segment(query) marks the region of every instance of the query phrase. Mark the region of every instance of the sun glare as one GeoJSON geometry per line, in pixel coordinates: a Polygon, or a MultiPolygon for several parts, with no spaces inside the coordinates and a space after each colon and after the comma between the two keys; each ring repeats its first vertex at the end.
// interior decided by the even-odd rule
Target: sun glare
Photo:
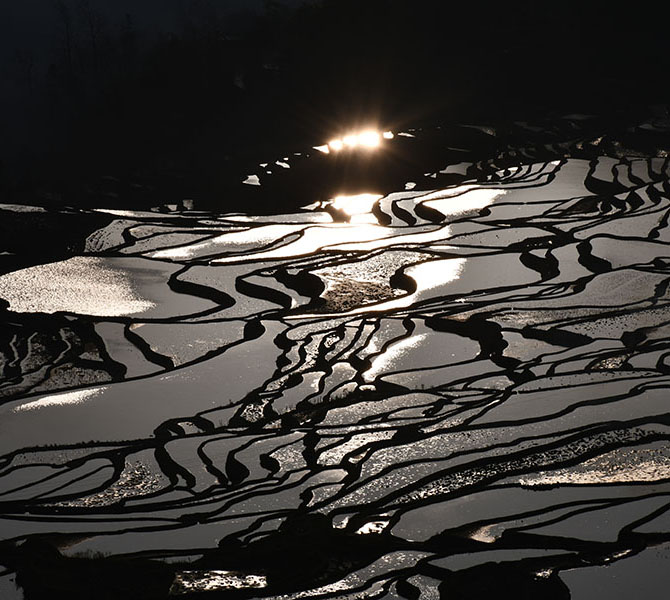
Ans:
{"type": "Polygon", "coordinates": [[[381,137],[379,133],[375,131],[365,131],[360,133],[358,137],[358,142],[360,145],[372,148],[379,146],[381,142],[381,137]]]}
{"type": "Polygon", "coordinates": [[[373,149],[377,148],[381,145],[383,140],[393,139],[394,135],[391,131],[380,132],[370,129],[361,131],[349,133],[342,137],[333,139],[328,142],[326,150],[321,150],[322,146],[317,148],[326,153],[330,151],[337,152],[347,149],[361,148],[368,149],[373,149]]]}
{"type": "Polygon", "coordinates": [[[382,197],[380,194],[363,193],[362,194],[350,195],[343,195],[337,196],[327,203],[331,204],[335,208],[343,211],[351,216],[361,214],[369,213],[372,209],[375,202],[382,197]]]}

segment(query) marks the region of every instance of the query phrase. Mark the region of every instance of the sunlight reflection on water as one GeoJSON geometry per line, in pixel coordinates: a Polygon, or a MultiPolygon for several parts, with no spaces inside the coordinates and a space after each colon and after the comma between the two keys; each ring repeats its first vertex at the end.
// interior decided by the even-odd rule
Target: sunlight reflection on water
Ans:
{"type": "Polygon", "coordinates": [[[267,250],[262,250],[252,255],[226,257],[214,259],[211,264],[222,264],[232,262],[248,261],[250,257],[254,260],[271,260],[288,258],[307,255],[325,249],[337,248],[344,244],[356,244],[364,242],[368,243],[391,238],[395,232],[390,229],[374,224],[358,224],[354,225],[339,223],[332,223],[318,226],[302,226],[301,236],[294,241],[290,241],[279,247],[267,250]]]}
{"type": "Polygon", "coordinates": [[[506,194],[507,190],[497,189],[475,188],[472,186],[462,186],[460,187],[434,192],[418,198],[423,201],[423,205],[436,210],[445,215],[453,215],[463,213],[468,211],[481,209],[493,203],[499,197],[506,194]]]}
{"type": "Polygon", "coordinates": [[[352,195],[340,195],[327,202],[333,207],[346,213],[351,216],[368,213],[372,210],[375,202],[383,195],[367,193],[352,195]]]}
{"type": "MultiPolygon", "coordinates": [[[[424,292],[434,288],[457,280],[460,276],[467,259],[457,258],[450,258],[448,259],[437,260],[420,263],[407,268],[405,274],[413,279],[417,285],[416,291],[412,294],[405,296],[386,302],[374,307],[375,310],[393,310],[409,306],[420,298],[424,292]]],[[[361,312],[365,309],[360,309],[352,312],[361,312]]]]}
{"type": "Polygon", "coordinates": [[[425,338],[426,334],[418,334],[402,340],[390,346],[384,353],[373,360],[370,368],[362,375],[367,382],[374,380],[376,376],[391,369],[396,362],[406,353],[417,347],[425,338]]]}
{"type": "Polygon", "coordinates": [[[49,313],[64,311],[100,316],[119,316],[137,314],[148,311],[156,305],[153,301],[140,296],[128,271],[128,263],[117,263],[116,259],[87,256],[77,256],[62,261],[29,267],[5,274],[0,277],[0,297],[8,301],[12,311],[22,313],[40,312],[49,313]]]}
{"type": "Polygon", "coordinates": [[[267,580],[265,576],[260,574],[247,574],[221,570],[214,570],[210,571],[184,571],[177,574],[168,595],[188,595],[195,593],[252,588],[263,588],[267,586],[267,580]]]}
{"type": "Polygon", "coordinates": [[[394,133],[391,131],[379,131],[372,129],[365,129],[360,131],[350,132],[340,137],[332,139],[325,144],[313,148],[327,154],[331,152],[338,152],[348,149],[361,149],[372,150],[381,146],[384,140],[389,140],[394,138],[394,133]]]}
{"type": "Polygon", "coordinates": [[[305,226],[301,224],[269,224],[252,228],[230,231],[206,240],[198,242],[185,246],[179,246],[153,252],[149,256],[156,259],[184,260],[193,258],[204,253],[213,253],[220,252],[230,249],[236,250],[239,246],[253,244],[261,245],[273,242],[285,236],[302,231],[305,226]]]}
{"type": "Polygon", "coordinates": [[[100,395],[105,388],[95,388],[91,389],[86,389],[56,394],[52,395],[20,405],[13,410],[16,412],[33,410],[49,406],[53,406],[71,404],[77,404],[85,401],[90,398],[100,395]]]}

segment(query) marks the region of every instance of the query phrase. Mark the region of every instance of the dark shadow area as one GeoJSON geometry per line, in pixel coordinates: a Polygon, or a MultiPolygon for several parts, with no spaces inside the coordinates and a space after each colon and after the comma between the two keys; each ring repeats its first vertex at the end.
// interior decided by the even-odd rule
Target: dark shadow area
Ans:
{"type": "MultiPolygon", "coordinates": [[[[524,0],[505,2],[446,3],[438,0],[329,0],[300,3],[265,2],[263,7],[226,13],[217,2],[186,2],[169,27],[156,12],[152,30],[136,25],[134,15],[104,11],[98,2],[61,0],[43,4],[45,32],[34,44],[28,35],[7,50],[3,80],[0,193],[5,202],[139,208],[194,198],[223,211],[243,210],[247,190],[240,186],[249,166],[279,153],[320,144],[349,127],[376,125],[394,129],[425,124],[483,121],[493,123],[532,118],[556,111],[616,115],[620,110],[666,101],[668,56],[663,47],[663,24],[651,8],[602,3],[565,2],[546,6],[524,0]]],[[[379,170],[390,174],[397,166],[363,164],[363,178],[379,170]]],[[[336,165],[329,177],[351,179],[352,173],[336,165]]]]}

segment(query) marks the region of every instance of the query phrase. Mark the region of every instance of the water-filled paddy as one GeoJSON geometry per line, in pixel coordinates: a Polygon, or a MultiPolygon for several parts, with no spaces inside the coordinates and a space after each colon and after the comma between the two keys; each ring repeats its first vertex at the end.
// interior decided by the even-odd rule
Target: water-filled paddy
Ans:
{"type": "MultiPolygon", "coordinates": [[[[650,582],[662,580],[669,550],[670,464],[668,403],[670,384],[670,163],[664,148],[599,150],[600,141],[581,138],[538,148],[518,148],[485,160],[453,161],[385,193],[343,194],[272,214],[225,214],[176,206],[172,211],[78,211],[109,220],[90,233],[74,256],[9,270],[1,276],[0,398],[0,564],[0,595],[20,597],[11,584],[15,577],[30,598],[45,598],[59,589],[79,598],[104,585],[113,597],[159,598],[199,591],[288,598],[429,598],[470,591],[478,598],[503,586],[546,598],[587,597],[633,570],[650,582]]],[[[3,215],[25,209],[0,205],[3,215]]]]}

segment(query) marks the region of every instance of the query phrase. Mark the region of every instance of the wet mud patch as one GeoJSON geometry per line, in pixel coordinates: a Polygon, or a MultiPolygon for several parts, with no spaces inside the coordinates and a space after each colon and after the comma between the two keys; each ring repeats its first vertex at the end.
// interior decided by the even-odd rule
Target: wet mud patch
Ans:
{"type": "Polygon", "coordinates": [[[414,282],[402,276],[401,271],[403,267],[425,260],[427,255],[422,253],[397,250],[390,250],[383,253],[361,259],[354,258],[352,262],[341,262],[331,267],[312,270],[309,272],[323,281],[324,290],[320,295],[323,303],[318,305],[318,312],[340,313],[368,305],[381,303],[406,294],[414,290],[416,286],[414,282]]]}

